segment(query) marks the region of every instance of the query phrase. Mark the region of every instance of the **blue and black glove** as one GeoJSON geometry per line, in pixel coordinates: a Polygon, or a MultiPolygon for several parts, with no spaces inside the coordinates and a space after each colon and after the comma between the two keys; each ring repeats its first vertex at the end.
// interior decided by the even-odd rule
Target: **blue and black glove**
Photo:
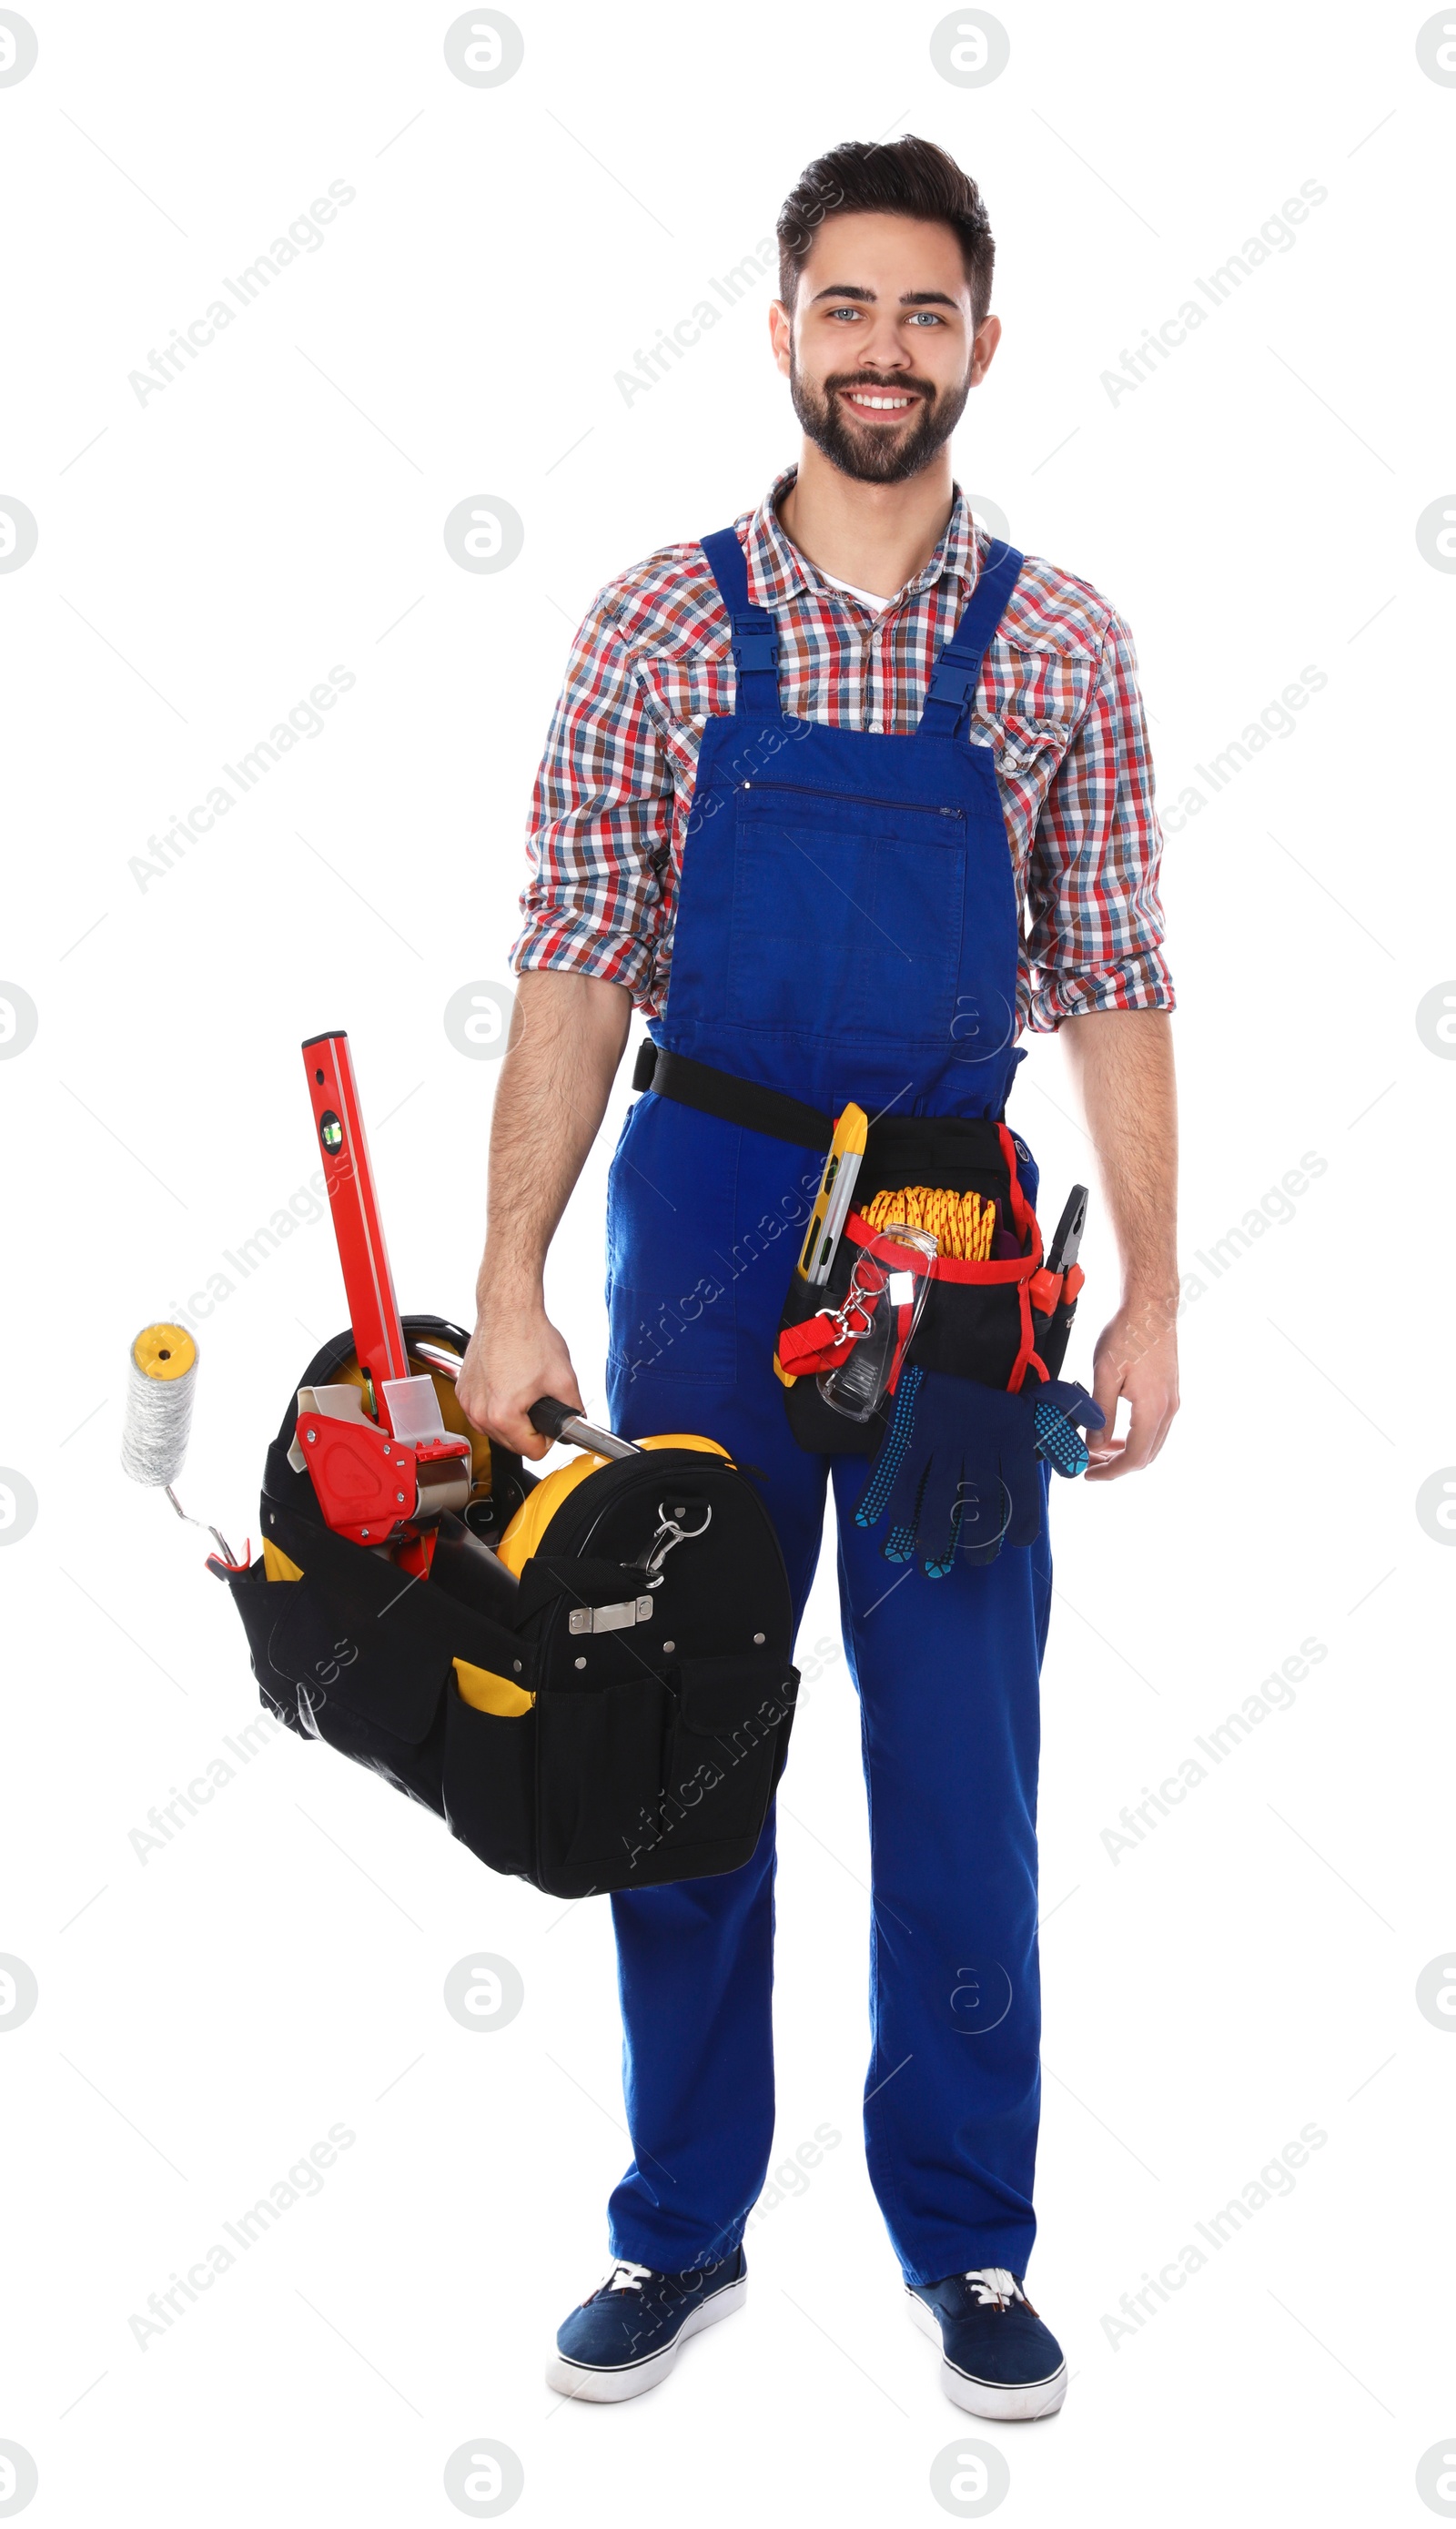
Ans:
{"type": "Polygon", "coordinates": [[[1043,1382],[1020,1396],[919,1367],[902,1372],[890,1426],[853,1515],[857,1525],[869,1528],[890,1520],[882,1553],[892,1562],[906,1562],[918,1552],[928,1578],[945,1577],[959,1556],[977,1565],[994,1561],[1003,1543],[1030,1545],[1042,1532],[1043,1498],[1039,1459],[1044,1457],[1065,1476],[1082,1473],[1089,1458],[1077,1425],[1101,1428],[1105,1418],[1084,1388],[1067,1381],[1043,1382]]]}

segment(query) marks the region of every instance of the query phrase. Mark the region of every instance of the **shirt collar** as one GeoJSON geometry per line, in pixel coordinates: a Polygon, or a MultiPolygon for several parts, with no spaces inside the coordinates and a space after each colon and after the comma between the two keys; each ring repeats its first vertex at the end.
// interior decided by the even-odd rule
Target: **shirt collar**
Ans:
{"type": "MultiPolygon", "coordinates": [[[[748,515],[745,554],[750,603],[772,610],[788,603],[802,592],[837,593],[788,537],[777,514],[777,505],[795,479],[798,471],[796,463],[782,469],[758,509],[748,515]]],[[[963,598],[968,598],[979,576],[983,556],[984,531],[978,531],[959,483],[955,483],[952,510],[945,529],[932,557],[894,602],[921,595],[946,574],[961,579],[963,598]]]]}

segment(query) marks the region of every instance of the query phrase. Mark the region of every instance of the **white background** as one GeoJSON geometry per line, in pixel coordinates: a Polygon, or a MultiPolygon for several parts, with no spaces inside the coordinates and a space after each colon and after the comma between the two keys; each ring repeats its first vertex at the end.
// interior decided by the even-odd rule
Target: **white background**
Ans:
{"type": "MultiPolygon", "coordinates": [[[[463,84],[443,57],[450,9],[260,5],[246,11],[37,9],[37,66],[0,96],[9,376],[0,490],[38,520],[34,558],[0,581],[10,864],[3,973],[38,1009],[35,1042],[1,1067],[7,1191],[4,1462],[33,1485],[39,1517],[8,1541],[1,1944],[39,1979],[38,2008],[0,2044],[8,2119],[0,2431],[36,2461],[35,2520],[446,2520],[445,2459],[483,2435],[521,2460],[520,2519],[939,2518],[931,2462],[977,2438],[1009,2459],[1005,2519],[1419,2521],[1418,2460],[1456,2426],[1448,2339],[1450,2093],[1456,2035],[1417,2010],[1417,1974],[1454,1949],[1446,1547],[1416,1520],[1417,1488],[1451,1460],[1449,1062],[1417,1035],[1416,1005],[1456,971],[1441,732],[1456,581],[1418,551],[1416,520],[1452,483],[1445,237],[1455,94],[1417,62],[1420,9],[1004,5],[1009,67],[971,89],[933,67],[934,10],[522,6],[523,67],[494,89],[463,84]],[[489,1874],[428,1815],[331,1754],[280,1738],[143,1864],[129,1837],[258,1712],[240,1629],[197,1535],[117,1470],[126,1348],[304,1184],[315,1160],[297,1045],[324,1026],[351,1031],[404,1307],[469,1310],[496,1066],[451,1046],[441,1013],[461,984],[506,980],[529,788],[572,626],[611,572],[753,505],[798,440],[766,342],[770,280],[629,406],[614,375],[771,232],[782,195],[820,149],[912,130],[945,144],[981,182],[998,236],[1002,350],[956,441],[959,481],[1123,612],[1136,636],[1164,807],[1308,665],[1326,685],[1168,844],[1165,875],[1184,1125],[1185,1412],[1153,1474],[1059,1494],[1042,1806],[1047,2078],[1032,2294],[1067,2346],[1073,2386],[1054,2423],[961,2430],[902,2292],[862,2162],[868,1866],[854,1697],[837,1649],[811,1674],[781,1802],[778,2165],[826,2122],[843,2143],[749,2231],[750,2303],[636,2405],[564,2408],[541,2383],[553,2330],[605,2265],[604,2199],[626,2162],[610,1915],[489,1874]],[[327,2182],[142,2351],[128,2322],[338,2121],[357,2136],[327,2182]],[[354,685],[210,835],[143,888],[128,864],[337,664],[354,685]],[[127,380],[337,179],[356,197],[249,310],[144,405],[127,380]],[[1112,402],[1101,378],[1310,179],[1328,199],[1146,384],[1112,402]],[[1115,1862],[1103,1834],[1309,1636],[1327,1653],[1239,1750],[1115,1862]],[[1115,2344],[1102,2323],[1308,2123],[1327,2134],[1295,2185],[1115,2344]],[[508,2028],[467,2034],[441,2001],[451,1965],[484,1950],[518,1968],[526,2001],[508,2028]],[[520,559],[493,576],[457,566],[442,522],[472,494],[509,501],[525,524],[520,559]],[[1217,1281],[1195,1261],[1310,1152],[1326,1169],[1217,1281]]],[[[263,1445],[307,1356],[346,1315],[329,1226],[302,1226],[202,1324],[198,1416],[182,1497],[237,1538],[253,1528],[263,1445]]],[[[550,1294],[592,1399],[602,1395],[602,1187],[626,1073],[553,1257],[550,1294]]],[[[1016,1094],[1052,1201],[1087,1163],[1055,1043],[1037,1040],[1016,1094]]],[[[1095,1211],[1075,1370],[1115,1291],[1095,1211]]],[[[828,1557],[804,1640],[835,1632],[828,1557]]]]}

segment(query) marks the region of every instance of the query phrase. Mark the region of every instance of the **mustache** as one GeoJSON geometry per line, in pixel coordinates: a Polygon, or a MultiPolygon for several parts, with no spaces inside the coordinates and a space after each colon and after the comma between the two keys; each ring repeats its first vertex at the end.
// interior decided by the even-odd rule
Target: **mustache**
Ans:
{"type": "Polygon", "coordinates": [[[824,391],[827,396],[854,389],[863,389],[873,392],[910,395],[931,404],[935,401],[937,390],[932,382],[907,376],[889,381],[873,374],[847,373],[841,375],[831,375],[826,379],[824,391]]]}

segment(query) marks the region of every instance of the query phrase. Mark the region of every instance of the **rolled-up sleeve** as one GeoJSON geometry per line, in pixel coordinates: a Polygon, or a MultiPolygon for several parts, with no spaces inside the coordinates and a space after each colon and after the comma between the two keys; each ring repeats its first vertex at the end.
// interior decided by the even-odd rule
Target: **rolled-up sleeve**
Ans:
{"type": "Polygon", "coordinates": [[[1118,616],[1110,614],[1092,696],[1045,800],[1027,869],[1027,953],[1033,982],[1028,1023],[1040,1032],[1053,1030],[1067,1017],[1088,1010],[1174,1007],[1172,981],[1163,951],[1164,928],[1159,886],[1162,839],[1154,803],[1153,769],[1131,634],[1118,616]]]}
{"type": "Polygon", "coordinates": [[[530,872],[520,899],[522,926],[510,951],[512,967],[568,969],[624,985],[640,1007],[648,1007],[663,923],[665,875],[670,867],[674,801],[673,778],[618,620],[604,591],[595,600],[575,637],[535,783],[527,838],[530,872]]]}

